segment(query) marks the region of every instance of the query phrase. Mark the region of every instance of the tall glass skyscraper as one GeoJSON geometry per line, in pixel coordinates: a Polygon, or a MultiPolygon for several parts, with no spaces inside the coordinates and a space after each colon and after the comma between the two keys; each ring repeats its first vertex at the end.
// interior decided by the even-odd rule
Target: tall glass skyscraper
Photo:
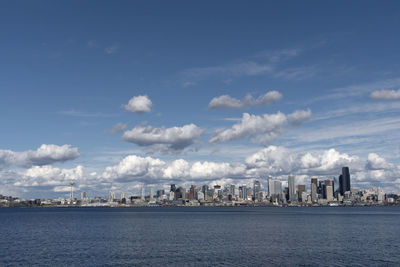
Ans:
{"type": "Polygon", "coordinates": [[[350,182],[350,178],[349,167],[343,167],[342,169],[342,173],[339,177],[339,184],[340,194],[343,196],[346,191],[350,191],[351,189],[350,182]]]}
{"type": "Polygon", "coordinates": [[[296,199],[295,182],[295,177],[292,173],[290,176],[289,174],[288,180],[289,196],[290,203],[291,202],[296,202],[297,198],[296,199]]]}

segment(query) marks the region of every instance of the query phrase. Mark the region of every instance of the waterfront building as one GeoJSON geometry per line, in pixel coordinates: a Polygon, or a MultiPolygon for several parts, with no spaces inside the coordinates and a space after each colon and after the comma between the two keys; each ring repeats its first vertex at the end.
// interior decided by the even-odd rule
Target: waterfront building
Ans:
{"type": "Polygon", "coordinates": [[[82,201],[86,199],[86,192],[81,192],[81,199],[82,201]]]}

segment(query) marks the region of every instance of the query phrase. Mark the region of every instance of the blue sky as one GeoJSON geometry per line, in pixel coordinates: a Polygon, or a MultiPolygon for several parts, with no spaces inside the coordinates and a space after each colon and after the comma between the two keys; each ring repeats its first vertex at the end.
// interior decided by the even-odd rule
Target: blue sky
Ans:
{"type": "Polygon", "coordinates": [[[324,177],[338,176],[342,165],[350,165],[355,186],[363,188],[381,186],[387,191],[399,191],[400,121],[400,37],[398,33],[400,4],[396,1],[251,1],[134,1],[2,1],[0,5],[0,91],[0,124],[0,193],[24,196],[65,196],[65,184],[72,179],[77,181],[78,189],[105,195],[109,190],[135,192],[143,184],[165,187],[173,181],[179,184],[226,183],[243,184],[272,175],[284,180],[290,172],[296,173],[298,183],[308,183],[311,176],[324,177]],[[131,98],[145,95],[151,104],[145,112],[129,112],[126,107],[131,98]],[[280,95],[277,99],[262,102],[256,99],[272,91],[280,95]],[[218,105],[213,108],[210,101],[221,96],[230,96],[218,105]],[[228,103],[240,103],[233,108],[226,108],[228,103]],[[121,131],[110,130],[118,123],[121,131]],[[245,99],[250,93],[252,100],[245,99]]]}

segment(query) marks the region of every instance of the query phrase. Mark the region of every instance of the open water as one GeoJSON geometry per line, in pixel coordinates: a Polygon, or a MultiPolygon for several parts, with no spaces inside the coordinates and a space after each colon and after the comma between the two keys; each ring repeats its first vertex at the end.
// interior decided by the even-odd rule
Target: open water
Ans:
{"type": "Polygon", "coordinates": [[[199,207],[170,207],[166,208],[47,208],[25,209],[0,209],[0,266],[125,266],[129,265],[178,266],[400,266],[400,207],[308,207],[301,208],[253,207],[199,207]]]}

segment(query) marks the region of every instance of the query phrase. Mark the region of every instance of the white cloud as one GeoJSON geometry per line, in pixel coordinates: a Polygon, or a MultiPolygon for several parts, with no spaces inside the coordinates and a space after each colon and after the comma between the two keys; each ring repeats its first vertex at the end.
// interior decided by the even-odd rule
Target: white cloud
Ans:
{"type": "Polygon", "coordinates": [[[282,131],[282,127],[289,122],[298,125],[307,120],[308,120],[311,115],[311,110],[305,111],[297,111],[287,116],[279,111],[275,114],[265,114],[261,116],[244,113],[241,120],[230,128],[216,130],[214,134],[209,141],[211,143],[217,143],[236,140],[246,138],[252,138],[251,141],[261,144],[267,144],[276,138],[282,131]]]}
{"type": "Polygon", "coordinates": [[[136,113],[144,113],[151,112],[152,106],[152,102],[148,97],[147,95],[141,95],[133,97],[129,100],[128,104],[124,105],[123,106],[126,111],[136,113]]]}
{"type": "Polygon", "coordinates": [[[20,177],[13,184],[18,187],[44,187],[63,186],[67,186],[72,181],[82,181],[83,175],[83,166],[79,165],[76,168],[68,169],[57,168],[47,165],[43,166],[34,166],[22,172],[20,177]]]}
{"type": "Polygon", "coordinates": [[[224,95],[217,97],[215,97],[210,101],[209,106],[210,109],[214,109],[235,108],[243,108],[252,106],[263,105],[268,105],[278,101],[282,98],[282,94],[280,92],[273,90],[275,91],[270,91],[260,96],[256,99],[250,94],[246,95],[246,97],[242,100],[237,99],[232,97],[228,95],[224,95]]]}
{"type": "Polygon", "coordinates": [[[149,157],[145,157],[145,158],[133,155],[130,155],[121,160],[117,165],[108,167],[105,170],[102,175],[103,178],[110,179],[118,179],[130,177],[157,177],[161,175],[161,167],[165,165],[165,162],[161,160],[149,157]]]}
{"type": "Polygon", "coordinates": [[[252,61],[244,61],[242,62],[238,62],[219,66],[215,66],[194,68],[189,69],[183,72],[184,76],[189,78],[200,79],[205,77],[214,76],[236,77],[245,76],[253,76],[268,73],[272,71],[272,66],[269,64],[265,64],[252,61]]]}
{"type": "Polygon", "coordinates": [[[376,90],[372,92],[371,91],[370,97],[374,99],[393,100],[400,100],[400,89],[396,90],[387,90],[383,89],[381,90],[376,90]]]}
{"type": "Polygon", "coordinates": [[[103,179],[116,180],[122,182],[140,181],[141,182],[162,182],[162,180],[178,180],[185,181],[188,179],[214,179],[224,177],[232,177],[244,175],[246,168],[244,164],[236,163],[234,164],[222,162],[210,162],[206,161],[202,162],[198,161],[190,163],[182,159],[178,159],[168,163],[159,159],[148,157],[140,157],[135,155],[131,155],[124,158],[116,165],[107,167],[101,176],[103,179]]]}
{"type": "Polygon", "coordinates": [[[30,150],[21,152],[16,152],[9,150],[0,150],[0,166],[3,165],[31,166],[37,165],[38,166],[52,164],[56,162],[64,162],[70,160],[76,159],[79,155],[78,148],[74,147],[71,147],[71,145],[64,145],[60,146],[51,144],[42,144],[38,149],[34,151],[30,150]]]}
{"type": "Polygon", "coordinates": [[[287,115],[288,122],[293,125],[297,126],[302,124],[307,121],[311,119],[312,114],[310,109],[306,109],[308,110],[298,110],[292,113],[287,115]]]}
{"type": "Polygon", "coordinates": [[[123,123],[118,123],[114,125],[108,132],[113,134],[125,131],[127,128],[127,124],[123,123]]]}
{"type": "Polygon", "coordinates": [[[333,175],[339,173],[342,166],[350,166],[354,169],[360,169],[361,164],[359,158],[355,156],[350,156],[344,153],[340,153],[334,149],[333,149],[303,153],[298,153],[284,147],[274,146],[269,146],[246,158],[246,163],[248,168],[252,168],[254,173],[262,173],[274,175],[282,175],[291,173],[309,175],[333,175]]]}
{"type": "Polygon", "coordinates": [[[131,129],[125,132],[122,137],[123,140],[142,146],[167,145],[167,148],[177,151],[182,150],[198,141],[204,130],[194,124],[190,124],[180,127],[160,128],[156,128],[151,126],[143,125],[138,125],[131,129]]]}
{"type": "Polygon", "coordinates": [[[273,135],[280,131],[282,126],[287,122],[285,114],[279,112],[275,114],[265,114],[262,116],[252,115],[247,113],[243,113],[243,117],[239,123],[235,124],[230,128],[217,130],[208,142],[212,143],[216,143],[230,141],[239,139],[243,138],[254,137],[261,135],[273,135]]]}
{"type": "Polygon", "coordinates": [[[368,156],[366,167],[366,169],[371,170],[379,170],[392,169],[396,167],[393,164],[389,163],[383,158],[378,155],[379,154],[373,153],[369,153],[368,156]]]}
{"type": "Polygon", "coordinates": [[[117,52],[119,48],[119,45],[118,44],[114,44],[110,46],[105,48],[104,51],[108,54],[113,54],[117,52]]]}
{"type": "Polygon", "coordinates": [[[240,99],[233,98],[228,95],[222,95],[218,97],[214,97],[210,102],[208,107],[211,109],[234,108],[242,108],[244,107],[242,101],[238,100],[240,99]]]}

